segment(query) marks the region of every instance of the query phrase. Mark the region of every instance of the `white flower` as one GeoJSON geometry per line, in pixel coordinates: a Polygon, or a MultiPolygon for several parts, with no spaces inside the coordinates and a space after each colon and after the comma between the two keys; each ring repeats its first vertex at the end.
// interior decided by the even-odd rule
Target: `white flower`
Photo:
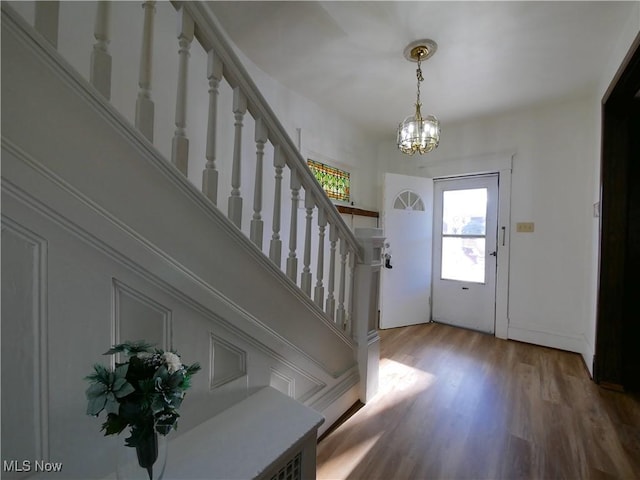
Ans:
{"type": "Polygon", "coordinates": [[[181,369],[182,365],[179,356],[171,352],[166,352],[162,354],[162,358],[166,365],[169,373],[172,374],[181,369]]]}

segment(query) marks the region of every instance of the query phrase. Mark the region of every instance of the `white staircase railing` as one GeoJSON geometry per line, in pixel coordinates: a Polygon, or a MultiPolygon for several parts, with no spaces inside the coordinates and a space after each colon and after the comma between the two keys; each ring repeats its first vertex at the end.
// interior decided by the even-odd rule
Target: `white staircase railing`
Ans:
{"type": "MultiPolygon", "coordinates": [[[[125,65],[121,68],[138,70],[138,84],[129,88],[135,95],[135,117],[132,124],[161,151],[167,139],[159,136],[157,104],[154,98],[154,63],[177,57],[174,127],[170,151],[165,156],[213,202],[274,264],[278,266],[341,331],[353,336],[354,282],[355,265],[362,257],[361,246],[308,168],[303,157],[237,57],[221,26],[204,2],[171,2],[178,27],[174,51],[163,50],[156,37],[165,32],[155,28],[161,6],[163,15],[168,14],[164,2],[144,1],[136,41],[140,41],[138,65],[125,65]],[[189,88],[190,60],[206,62],[206,67],[199,65],[196,71],[207,73],[199,84],[207,87],[197,91],[189,88]],[[188,125],[188,106],[192,104],[206,104],[206,122],[188,125]],[[248,124],[254,125],[255,156],[246,154],[248,124]],[[222,93],[230,94],[231,112],[227,114],[219,110],[222,93]],[[272,155],[272,169],[264,160],[267,154],[272,155]],[[251,173],[250,186],[245,185],[247,173],[251,173]],[[204,152],[203,158],[196,158],[193,152],[204,152]],[[191,55],[196,48],[204,55],[191,55]],[[223,126],[233,123],[233,130],[223,126]],[[225,142],[224,134],[233,137],[225,142]],[[201,139],[205,145],[195,145],[201,139]]],[[[110,52],[111,32],[120,34],[126,30],[113,22],[113,8],[124,2],[94,2],[93,38],[86,46],[89,58],[88,79],[106,99],[111,97],[117,72],[111,65],[123,65],[117,50],[110,52]]],[[[35,2],[34,26],[55,46],[58,38],[59,2],[35,2]]],[[[73,1],[64,6],[73,9],[73,1]]]]}

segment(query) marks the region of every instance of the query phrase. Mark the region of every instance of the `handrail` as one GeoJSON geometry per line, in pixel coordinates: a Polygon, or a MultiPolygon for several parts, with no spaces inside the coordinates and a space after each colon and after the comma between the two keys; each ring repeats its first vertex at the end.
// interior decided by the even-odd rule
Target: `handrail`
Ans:
{"type": "Polygon", "coordinates": [[[247,100],[247,109],[254,118],[262,118],[268,126],[269,138],[274,145],[280,145],[287,161],[287,165],[298,174],[302,184],[306,187],[312,189],[313,196],[319,206],[326,212],[330,219],[340,230],[340,235],[354,252],[359,260],[363,258],[361,246],[355,236],[306,165],[304,158],[257,87],[233,50],[228,36],[217,19],[203,2],[193,2],[171,1],[175,9],[184,8],[195,21],[195,36],[206,51],[213,49],[220,58],[224,66],[223,74],[227,82],[233,87],[240,87],[247,100]]]}

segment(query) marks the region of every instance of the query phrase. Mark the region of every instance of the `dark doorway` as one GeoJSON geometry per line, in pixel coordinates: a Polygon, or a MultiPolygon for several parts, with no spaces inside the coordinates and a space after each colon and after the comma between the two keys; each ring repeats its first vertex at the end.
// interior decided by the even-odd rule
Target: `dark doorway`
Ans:
{"type": "Polygon", "coordinates": [[[594,379],[601,385],[628,391],[640,392],[640,36],[638,36],[618,75],[605,95],[603,107],[602,132],[600,255],[599,284],[594,379]]]}

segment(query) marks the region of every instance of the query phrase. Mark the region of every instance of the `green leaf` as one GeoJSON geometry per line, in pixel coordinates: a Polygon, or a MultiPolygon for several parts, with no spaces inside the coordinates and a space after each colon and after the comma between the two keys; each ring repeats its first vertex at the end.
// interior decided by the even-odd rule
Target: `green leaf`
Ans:
{"type": "Polygon", "coordinates": [[[156,424],[155,428],[157,432],[163,435],[167,435],[172,429],[176,428],[179,415],[176,411],[171,413],[164,413],[157,417],[156,424]]]}
{"type": "Polygon", "coordinates": [[[128,363],[122,363],[124,364],[119,364],[116,368],[114,374],[115,372],[116,377],[121,378],[126,378],[126,376],[128,371],[129,365],[128,363]]]}
{"type": "Polygon", "coordinates": [[[117,414],[119,410],[119,404],[115,396],[112,392],[108,392],[106,396],[106,401],[105,408],[108,413],[110,413],[117,414]]]}
{"type": "Polygon", "coordinates": [[[168,377],[169,375],[167,367],[163,365],[158,368],[153,376],[153,377],[156,382],[156,386],[158,382],[158,379],[161,379],[164,383],[168,377]]]}
{"type": "Polygon", "coordinates": [[[141,410],[138,402],[126,401],[120,404],[119,415],[125,419],[131,424],[133,424],[140,418],[141,414],[141,410]]]}
{"type": "Polygon", "coordinates": [[[130,383],[126,382],[116,391],[114,391],[115,396],[118,398],[122,398],[130,394],[135,392],[135,389],[130,383]]]}
{"type": "Polygon", "coordinates": [[[94,372],[86,377],[84,378],[87,380],[99,383],[108,384],[109,382],[109,372],[110,372],[107,368],[102,365],[98,364],[94,364],[94,372]]]}
{"type": "Polygon", "coordinates": [[[118,390],[124,386],[127,382],[126,378],[122,377],[118,377],[114,380],[112,388],[114,392],[118,390]]]}
{"type": "Polygon", "coordinates": [[[177,371],[179,372],[175,372],[168,377],[165,382],[169,388],[173,389],[177,388],[182,384],[184,380],[184,376],[182,371],[177,371]]]}
{"type": "Polygon", "coordinates": [[[201,366],[197,362],[189,366],[185,366],[186,370],[186,374],[189,376],[196,373],[197,372],[201,369],[201,366]]]}
{"type": "Polygon", "coordinates": [[[119,434],[128,426],[128,422],[120,416],[112,413],[110,413],[105,421],[102,426],[102,430],[105,431],[105,435],[119,434]]]}
{"type": "Polygon", "coordinates": [[[118,353],[123,353],[128,356],[134,355],[138,353],[146,352],[150,352],[150,350],[153,345],[145,342],[142,340],[133,342],[129,341],[114,346],[106,352],[105,351],[104,355],[112,355],[118,353]]]}
{"type": "Polygon", "coordinates": [[[103,396],[106,392],[108,387],[101,383],[94,383],[87,388],[86,393],[87,398],[89,399],[103,396]]]}
{"type": "Polygon", "coordinates": [[[104,408],[107,400],[106,395],[102,395],[102,396],[90,398],[88,402],[87,413],[89,415],[97,416],[104,408]]]}
{"type": "Polygon", "coordinates": [[[167,406],[162,395],[155,395],[151,404],[151,408],[154,415],[155,415],[163,411],[164,411],[167,406]]]}
{"type": "Polygon", "coordinates": [[[182,393],[177,393],[175,394],[174,394],[171,400],[171,404],[174,409],[178,409],[181,405],[184,397],[182,393]]]}

